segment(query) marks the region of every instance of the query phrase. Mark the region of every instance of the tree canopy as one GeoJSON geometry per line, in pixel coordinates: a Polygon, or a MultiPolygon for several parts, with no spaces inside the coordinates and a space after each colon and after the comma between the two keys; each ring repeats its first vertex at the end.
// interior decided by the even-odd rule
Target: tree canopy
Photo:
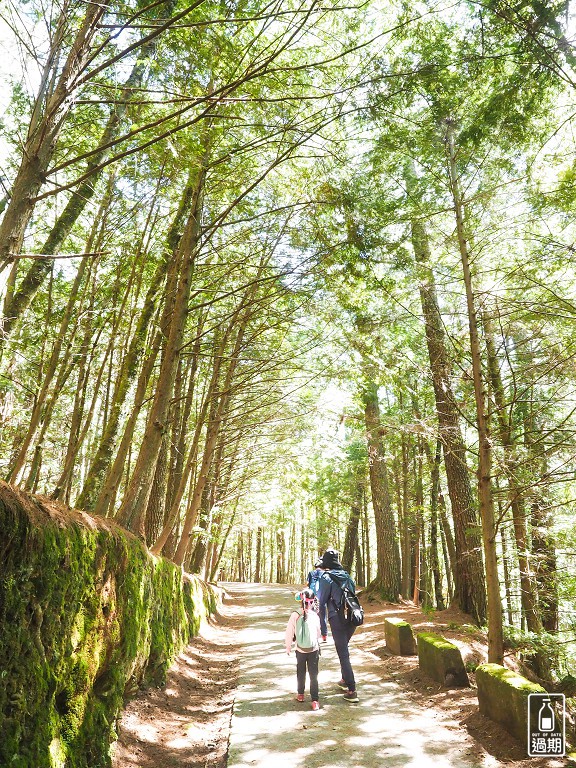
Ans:
{"type": "Polygon", "coordinates": [[[566,673],[576,652],[574,614],[576,438],[576,317],[573,21],[567,3],[435,2],[239,1],[62,3],[8,1],[2,8],[2,51],[14,62],[2,91],[0,238],[0,469],[7,482],[118,521],[158,553],[208,579],[300,582],[325,546],[337,547],[359,584],[389,600],[411,599],[432,611],[453,603],[489,629],[490,661],[501,661],[505,641],[522,647],[537,677],[549,680],[566,673]]]}

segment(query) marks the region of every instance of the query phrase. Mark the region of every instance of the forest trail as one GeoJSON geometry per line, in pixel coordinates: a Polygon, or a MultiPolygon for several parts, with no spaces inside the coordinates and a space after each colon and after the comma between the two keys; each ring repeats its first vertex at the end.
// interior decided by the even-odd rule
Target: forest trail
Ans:
{"type": "Polygon", "coordinates": [[[479,757],[478,746],[460,725],[442,713],[415,703],[408,692],[386,674],[385,665],[376,657],[357,648],[352,640],[350,647],[360,700],[358,704],[347,704],[336,684],[340,677],[337,655],[332,643],[323,644],[319,673],[321,710],[311,712],[308,688],[305,703],[301,704],[294,700],[296,682],[294,653],[289,658],[285,652],[283,638],[287,618],[296,604],[290,587],[277,585],[233,584],[225,587],[246,597],[249,623],[240,630],[241,668],[234,704],[227,768],[383,768],[398,766],[417,766],[421,768],[479,768],[500,763],[479,757]]]}
{"type": "Polygon", "coordinates": [[[379,655],[384,644],[383,621],[386,615],[401,615],[413,623],[415,630],[434,629],[443,633],[448,616],[437,615],[434,622],[414,606],[365,602],[365,624],[354,635],[350,647],[361,702],[349,705],[335,684],[339,677],[339,665],[332,641],[322,645],[320,665],[320,712],[311,712],[308,688],[304,704],[295,702],[295,655],[286,656],[283,639],[286,622],[295,606],[293,585],[223,583],[224,599],[221,613],[207,625],[178,658],[168,674],[166,687],[143,690],[126,707],[120,722],[113,768],[332,768],[383,768],[412,766],[419,768],[560,768],[566,761],[527,758],[525,749],[498,726],[479,715],[474,689],[447,689],[420,675],[416,658],[379,655]]]}

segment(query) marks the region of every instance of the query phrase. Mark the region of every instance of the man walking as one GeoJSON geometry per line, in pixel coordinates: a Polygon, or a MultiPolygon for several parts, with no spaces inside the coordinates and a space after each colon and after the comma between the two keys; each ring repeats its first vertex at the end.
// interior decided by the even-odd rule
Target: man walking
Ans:
{"type": "Polygon", "coordinates": [[[327,549],[323,555],[321,568],[326,569],[319,580],[318,598],[321,616],[327,608],[329,622],[341,669],[341,679],[338,685],[344,692],[344,700],[354,703],[359,701],[356,689],[356,684],[349,654],[349,642],[354,632],[356,627],[346,621],[343,612],[339,610],[343,597],[342,585],[349,580],[354,591],[356,587],[350,576],[343,568],[339,560],[339,553],[333,549],[327,549]]]}

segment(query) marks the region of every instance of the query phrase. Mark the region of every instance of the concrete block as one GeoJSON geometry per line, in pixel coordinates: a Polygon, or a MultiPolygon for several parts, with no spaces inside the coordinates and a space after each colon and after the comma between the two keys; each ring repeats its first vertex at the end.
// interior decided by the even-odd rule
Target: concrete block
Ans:
{"type": "Polygon", "coordinates": [[[417,634],[417,640],[419,667],[426,674],[438,682],[448,687],[469,687],[469,682],[459,648],[441,636],[436,634],[426,632],[417,634]]]}
{"type": "Polygon", "coordinates": [[[386,618],[384,623],[386,644],[387,648],[395,655],[407,656],[416,655],[416,645],[411,626],[408,622],[396,617],[386,618]]]}
{"type": "MultiPolygon", "coordinates": [[[[532,693],[546,693],[545,689],[514,672],[498,664],[491,663],[478,666],[476,670],[476,678],[480,713],[504,727],[508,732],[525,745],[527,739],[528,723],[528,695],[532,693]]],[[[536,723],[531,724],[536,728],[536,723]]]]}

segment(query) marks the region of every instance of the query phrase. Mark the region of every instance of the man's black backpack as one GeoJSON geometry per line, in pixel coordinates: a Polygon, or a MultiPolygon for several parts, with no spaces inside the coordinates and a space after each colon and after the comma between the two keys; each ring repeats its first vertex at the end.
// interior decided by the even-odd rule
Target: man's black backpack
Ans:
{"type": "Polygon", "coordinates": [[[344,571],[328,571],[330,578],[340,587],[342,595],[339,606],[334,600],[335,605],[345,621],[354,626],[359,626],[363,624],[364,618],[364,613],[356,595],[351,577],[344,571]]]}

